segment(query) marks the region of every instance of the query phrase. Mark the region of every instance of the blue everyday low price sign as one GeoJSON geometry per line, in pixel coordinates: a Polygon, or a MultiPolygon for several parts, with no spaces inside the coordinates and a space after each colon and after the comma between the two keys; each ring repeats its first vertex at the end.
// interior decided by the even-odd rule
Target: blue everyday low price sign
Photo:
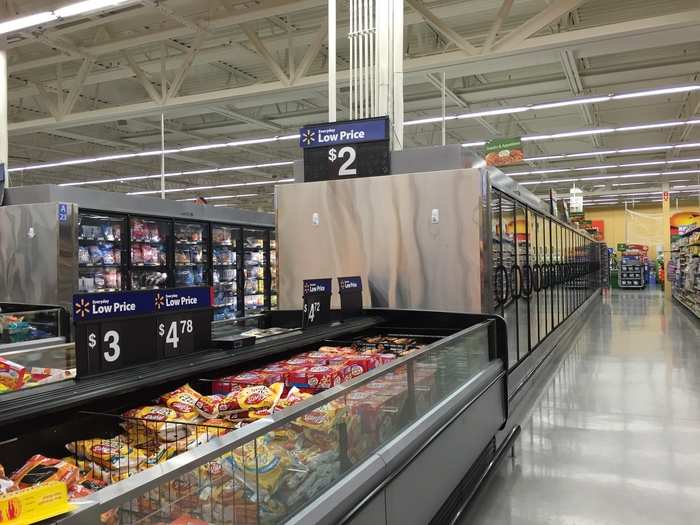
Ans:
{"type": "Polygon", "coordinates": [[[300,129],[300,145],[303,149],[327,146],[389,140],[389,122],[387,117],[368,119],[311,125],[306,126],[300,129]]]}
{"type": "Polygon", "coordinates": [[[191,288],[114,292],[77,294],[73,296],[73,313],[74,319],[79,321],[143,315],[196,308],[205,308],[211,306],[211,289],[207,287],[193,287],[191,288]]]}

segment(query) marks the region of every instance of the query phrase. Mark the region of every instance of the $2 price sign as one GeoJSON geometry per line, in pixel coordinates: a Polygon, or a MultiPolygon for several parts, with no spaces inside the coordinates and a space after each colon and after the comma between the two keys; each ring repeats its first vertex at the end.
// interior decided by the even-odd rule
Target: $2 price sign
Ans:
{"type": "Polygon", "coordinates": [[[331,163],[335,163],[337,160],[342,162],[337,172],[339,177],[348,176],[357,176],[357,168],[355,164],[357,153],[356,149],[352,146],[344,146],[339,149],[334,148],[330,148],[328,152],[328,159],[331,163]]]}

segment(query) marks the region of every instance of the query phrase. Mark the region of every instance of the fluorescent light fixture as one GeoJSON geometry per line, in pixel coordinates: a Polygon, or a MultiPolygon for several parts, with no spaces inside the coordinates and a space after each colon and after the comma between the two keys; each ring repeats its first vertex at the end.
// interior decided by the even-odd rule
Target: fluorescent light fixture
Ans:
{"type": "Polygon", "coordinates": [[[602,180],[607,180],[619,178],[619,175],[606,175],[608,176],[603,176],[587,177],[581,178],[578,180],[585,182],[585,181],[602,180]]]}
{"type": "Polygon", "coordinates": [[[457,115],[458,119],[474,118],[478,118],[490,116],[506,115],[525,112],[531,109],[528,107],[515,107],[511,108],[507,108],[493,109],[476,112],[468,113],[457,115]]]}
{"type": "Polygon", "coordinates": [[[65,18],[89,12],[106,8],[115,7],[128,1],[129,0],[84,0],[86,1],[77,2],[55,10],[54,13],[57,17],[65,18]]]}
{"type": "Polygon", "coordinates": [[[685,164],[700,163],[700,158],[691,158],[687,159],[678,159],[667,161],[650,161],[631,163],[623,163],[612,165],[595,165],[579,167],[557,168],[510,172],[503,172],[509,176],[543,175],[544,174],[583,171],[591,171],[623,168],[653,166],[662,166],[678,164],[685,164]]]}
{"type": "Polygon", "coordinates": [[[519,184],[524,185],[547,184],[563,183],[568,182],[574,182],[582,179],[573,178],[569,178],[567,179],[557,179],[551,180],[535,181],[531,181],[519,183],[519,184]]]}
{"type": "Polygon", "coordinates": [[[46,11],[10,20],[0,23],[0,34],[5,34],[43,24],[57,19],[58,17],[52,12],[46,11]]]}
{"type": "Polygon", "coordinates": [[[610,98],[614,100],[619,100],[642,97],[688,92],[700,89],[700,85],[690,85],[686,86],[682,86],[649,90],[636,92],[614,95],[610,98]]]}
{"type": "Polygon", "coordinates": [[[582,130],[567,132],[563,132],[546,135],[534,135],[522,137],[521,141],[530,141],[549,140],[561,138],[595,135],[611,133],[615,132],[617,128],[597,128],[595,129],[582,130]]]}
{"type": "Polygon", "coordinates": [[[556,108],[561,107],[565,107],[575,105],[584,105],[608,101],[613,97],[610,96],[597,96],[599,97],[582,98],[574,99],[558,102],[539,104],[534,105],[529,109],[535,110],[556,108]]]}
{"type": "MultiPolygon", "coordinates": [[[[442,117],[428,117],[428,118],[413,120],[410,121],[410,125],[417,125],[435,123],[444,121],[442,117]]],[[[453,120],[459,118],[455,115],[447,115],[444,120],[446,121],[453,120]]]]}
{"type": "Polygon", "coordinates": [[[639,178],[648,177],[659,176],[662,174],[659,172],[653,172],[651,173],[639,173],[620,175],[619,178],[639,178]]]}
{"type": "MultiPolygon", "coordinates": [[[[227,195],[205,196],[204,197],[207,201],[212,200],[221,200],[234,198],[253,197],[251,196],[263,195],[256,193],[248,193],[250,194],[227,195]]],[[[196,201],[197,197],[192,198],[182,199],[176,200],[179,202],[185,202],[196,201]]]]}
{"type": "MultiPolygon", "coordinates": [[[[279,167],[293,165],[294,161],[277,161],[266,163],[206,169],[165,173],[162,177],[166,178],[216,173],[234,171],[240,171],[248,169],[260,168],[279,167]]],[[[150,175],[145,175],[93,180],[87,181],[78,181],[58,184],[60,186],[75,186],[101,184],[118,182],[121,183],[149,179],[160,179],[162,174],[154,174],[150,175]]]]}
{"type": "Polygon", "coordinates": [[[671,127],[674,127],[685,124],[687,123],[683,121],[671,121],[665,122],[648,124],[629,126],[620,127],[614,129],[618,132],[639,131],[645,130],[671,127]]]}
{"type": "Polygon", "coordinates": [[[607,186],[604,184],[598,184],[593,186],[593,187],[598,188],[602,188],[607,186]]]}
{"type": "Polygon", "coordinates": [[[213,143],[194,146],[167,149],[163,151],[159,150],[151,150],[140,152],[109,155],[69,160],[57,162],[32,165],[8,169],[8,172],[17,172],[84,164],[114,160],[121,160],[131,158],[151,156],[159,155],[163,154],[168,155],[178,153],[234,147],[298,139],[300,134],[278,136],[227,142],[225,143],[213,143]]]}
{"type": "Polygon", "coordinates": [[[613,187],[632,186],[636,185],[640,185],[649,184],[646,182],[629,182],[627,183],[616,183],[612,184],[613,187]]]}
{"type": "MultiPolygon", "coordinates": [[[[179,188],[174,188],[166,189],[164,193],[175,193],[206,190],[238,187],[257,186],[294,182],[294,178],[288,178],[286,179],[272,180],[268,181],[250,182],[225,184],[179,188]]],[[[147,190],[149,191],[128,192],[127,195],[148,195],[161,193],[161,190],[147,190]]]]}
{"type": "Polygon", "coordinates": [[[594,156],[614,154],[617,150],[604,150],[600,151],[590,152],[570,154],[565,155],[566,158],[575,158],[589,156],[594,156]]]}
{"type": "Polygon", "coordinates": [[[484,141],[477,141],[479,142],[464,143],[463,142],[462,147],[476,147],[483,146],[487,143],[484,141]]]}

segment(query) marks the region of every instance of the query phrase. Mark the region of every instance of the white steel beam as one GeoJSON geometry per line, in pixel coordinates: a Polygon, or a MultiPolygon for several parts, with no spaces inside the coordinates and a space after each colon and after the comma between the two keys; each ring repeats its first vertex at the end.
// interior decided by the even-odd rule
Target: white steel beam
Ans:
{"type": "MultiPolygon", "coordinates": [[[[697,28],[700,23],[700,8],[684,12],[537,37],[529,38],[516,50],[495,52],[467,58],[461,50],[404,60],[405,85],[425,82],[425,73],[445,71],[448,78],[507,70],[516,65],[523,67],[559,62],[559,50],[566,49],[576,50],[579,56],[603,56],[608,54],[697,41],[697,28]]],[[[174,109],[226,103],[239,99],[252,99],[265,94],[272,95],[284,91],[285,95],[303,98],[309,89],[317,90],[327,88],[327,74],[320,74],[297,80],[295,85],[290,87],[278,81],[209,92],[195,95],[179,96],[168,101],[167,107],[174,109]]],[[[136,116],[159,114],[162,107],[152,102],[147,102],[85,112],[67,116],[60,123],[51,117],[9,124],[10,131],[14,133],[25,133],[114,120],[118,118],[132,118],[136,116]]],[[[347,71],[338,71],[338,82],[347,82],[347,71]]]]}
{"type": "Polygon", "coordinates": [[[171,83],[166,96],[166,100],[173,98],[177,95],[183,83],[193,64],[194,58],[204,40],[205,33],[201,31],[195,38],[184,58],[183,62],[175,77],[171,83]]]}
{"type": "Polygon", "coordinates": [[[305,77],[314,60],[317,56],[322,46],[323,41],[328,33],[328,29],[327,25],[321,25],[315,34],[311,43],[307,49],[302,59],[297,68],[294,80],[305,77]]]}
{"type": "Polygon", "coordinates": [[[528,20],[505,36],[492,47],[496,50],[513,49],[517,47],[533,34],[550,24],[555,22],[563,16],[584,3],[589,0],[554,0],[542,11],[528,20]]]}
{"type": "Polygon", "coordinates": [[[479,50],[460,35],[443,21],[433,14],[429,8],[420,0],[406,0],[406,3],[412,7],[415,11],[419,13],[432,28],[468,55],[475,55],[479,53],[479,50]]]}
{"type": "Polygon", "coordinates": [[[71,113],[84,86],[85,80],[91,69],[94,63],[92,56],[84,59],[77,75],[73,80],[73,84],[60,109],[61,116],[64,116],[71,113]]]}
{"type": "MultiPolygon", "coordinates": [[[[567,49],[560,51],[560,62],[570,88],[573,95],[582,95],[585,91],[578,69],[575,58],[570,50],[567,49]]],[[[590,105],[579,105],[578,108],[585,124],[589,126],[596,126],[597,124],[590,105]]],[[[602,148],[602,142],[599,136],[592,135],[591,140],[594,146],[598,148],[602,148]]],[[[602,160],[602,156],[598,156],[598,160],[602,160]]]]}
{"type": "Polygon", "coordinates": [[[509,14],[513,4],[513,0],[504,0],[491,27],[482,48],[481,52],[484,53],[488,52],[492,47],[495,42],[503,23],[509,14]]]}
{"type": "Polygon", "coordinates": [[[271,53],[262,41],[254,29],[246,24],[241,25],[251,44],[261,57],[265,63],[282,84],[286,85],[290,85],[290,80],[275,59],[271,53]]]}
{"type": "Polygon", "coordinates": [[[253,118],[235,111],[214,106],[208,106],[206,109],[212,112],[226,117],[236,121],[248,123],[264,129],[268,129],[272,131],[278,131],[283,128],[274,123],[253,118]]]}
{"type": "Polygon", "coordinates": [[[147,77],[146,74],[138,65],[134,60],[128,51],[124,51],[123,56],[136,78],[154,102],[158,103],[162,103],[163,100],[153,84],[147,77]]]}

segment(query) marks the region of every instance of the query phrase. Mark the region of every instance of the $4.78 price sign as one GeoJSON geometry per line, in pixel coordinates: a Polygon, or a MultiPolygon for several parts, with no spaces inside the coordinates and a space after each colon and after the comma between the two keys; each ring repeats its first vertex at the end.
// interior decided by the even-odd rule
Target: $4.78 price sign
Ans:
{"type": "Polygon", "coordinates": [[[159,349],[165,357],[175,355],[185,352],[189,352],[193,351],[194,345],[194,324],[192,319],[179,317],[180,318],[161,318],[158,327],[158,335],[159,349]]]}

